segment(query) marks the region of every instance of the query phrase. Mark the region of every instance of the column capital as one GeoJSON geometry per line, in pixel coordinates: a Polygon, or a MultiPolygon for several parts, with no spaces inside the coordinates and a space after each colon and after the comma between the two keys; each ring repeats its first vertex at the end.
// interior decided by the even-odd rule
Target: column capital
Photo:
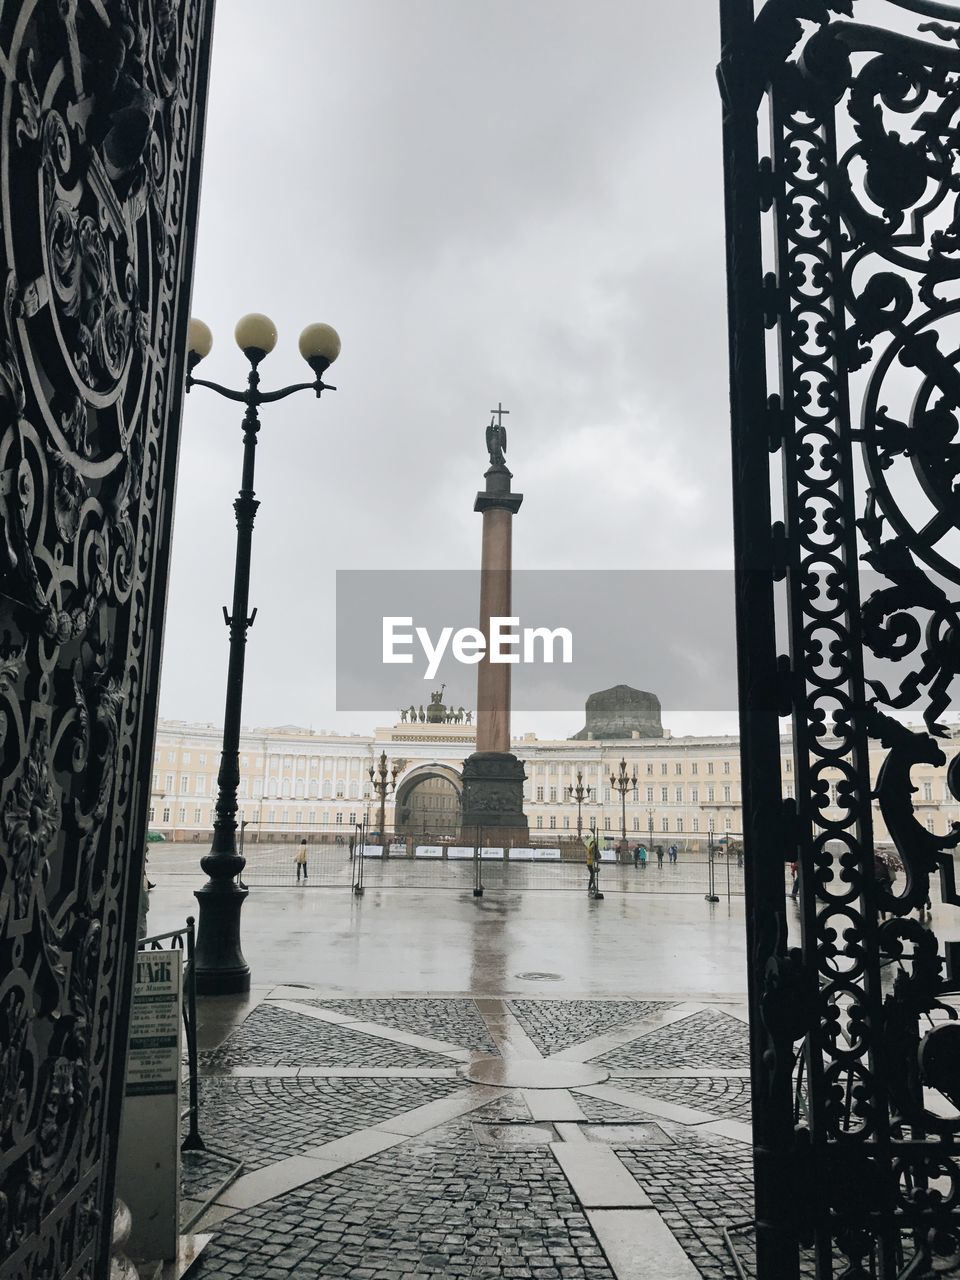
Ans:
{"type": "Polygon", "coordinates": [[[516,514],[523,500],[523,495],[511,491],[510,484],[513,475],[504,464],[491,466],[485,473],[486,488],[478,493],[475,502],[474,511],[483,512],[491,509],[502,508],[516,514]]]}

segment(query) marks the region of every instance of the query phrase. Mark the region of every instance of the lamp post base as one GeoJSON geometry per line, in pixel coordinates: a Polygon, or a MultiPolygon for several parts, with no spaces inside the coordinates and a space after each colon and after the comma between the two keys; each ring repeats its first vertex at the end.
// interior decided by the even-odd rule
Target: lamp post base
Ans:
{"type": "Polygon", "coordinates": [[[217,883],[212,880],[194,892],[199,904],[198,923],[194,962],[197,993],[201,995],[244,994],[250,990],[251,975],[240,946],[240,910],[249,892],[231,881],[217,883]]]}

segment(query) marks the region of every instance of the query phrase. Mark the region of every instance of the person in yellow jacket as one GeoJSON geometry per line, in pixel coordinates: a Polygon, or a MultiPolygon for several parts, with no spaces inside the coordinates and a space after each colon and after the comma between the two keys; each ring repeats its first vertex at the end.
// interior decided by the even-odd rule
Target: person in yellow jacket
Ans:
{"type": "Polygon", "coordinates": [[[297,876],[297,882],[299,885],[302,871],[304,884],[307,882],[307,847],[306,840],[304,837],[301,841],[296,853],[295,860],[297,876]]]}
{"type": "Polygon", "coordinates": [[[596,831],[591,828],[585,838],[585,842],[587,854],[588,882],[588,893],[595,894],[597,890],[597,870],[600,860],[600,855],[598,839],[596,831]]]}

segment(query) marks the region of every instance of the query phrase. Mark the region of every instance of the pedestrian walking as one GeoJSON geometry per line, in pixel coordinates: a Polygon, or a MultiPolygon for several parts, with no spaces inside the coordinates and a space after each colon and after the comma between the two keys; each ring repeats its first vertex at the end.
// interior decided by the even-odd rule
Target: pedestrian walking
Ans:
{"type": "Polygon", "coordinates": [[[640,855],[639,864],[641,870],[645,870],[647,864],[648,852],[645,845],[640,844],[640,855]]]}
{"type": "Polygon", "coordinates": [[[790,864],[793,880],[790,898],[795,899],[799,896],[799,889],[800,885],[799,878],[799,870],[798,863],[795,861],[790,864]]]}
{"type": "Polygon", "coordinates": [[[302,871],[303,882],[307,883],[307,846],[306,839],[302,838],[298,847],[295,860],[297,875],[297,883],[300,883],[302,871]]]}
{"type": "Polygon", "coordinates": [[[595,897],[597,890],[597,869],[600,859],[598,838],[595,830],[591,829],[587,833],[585,841],[587,857],[588,881],[588,894],[595,897]]]}
{"type": "Polygon", "coordinates": [[[678,847],[673,843],[669,848],[668,852],[669,856],[669,861],[674,864],[678,862],[678,847]]]}
{"type": "Polygon", "coordinates": [[[635,870],[640,864],[642,854],[645,858],[645,847],[642,843],[638,843],[635,847],[634,852],[634,862],[635,870]]]}
{"type": "Polygon", "coordinates": [[[662,869],[664,858],[664,851],[662,846],[658,845],[656,848],[656,853],[658,869],[662,869]]]}

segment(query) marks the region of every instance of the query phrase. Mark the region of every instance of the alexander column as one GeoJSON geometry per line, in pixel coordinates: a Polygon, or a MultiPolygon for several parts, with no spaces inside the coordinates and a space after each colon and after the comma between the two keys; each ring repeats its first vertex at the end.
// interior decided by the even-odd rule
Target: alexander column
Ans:
{"type": "Polygon", "coordinates": [[[498,403],[485,436],[491,464],[485,474],[485,489],[477,494],[474,509],[483,515],[479,626],[487,640],[486,654],[478,666],[476,752],[465,760],[463,768],[462,823],[465,837],[472,834],[469,828],[498,828],[501,835],[521,840],[526,838],[527,821],[523,811],[523,785],[525,775],[523,763],[510,752],[511,663],[490,662],[490,618],[511,616],[512,580],[512,521],[522,502],[522,495],[511,491],[512,475],[504,461],[507,439],[502,417],[508,413],[498,403]]]}

